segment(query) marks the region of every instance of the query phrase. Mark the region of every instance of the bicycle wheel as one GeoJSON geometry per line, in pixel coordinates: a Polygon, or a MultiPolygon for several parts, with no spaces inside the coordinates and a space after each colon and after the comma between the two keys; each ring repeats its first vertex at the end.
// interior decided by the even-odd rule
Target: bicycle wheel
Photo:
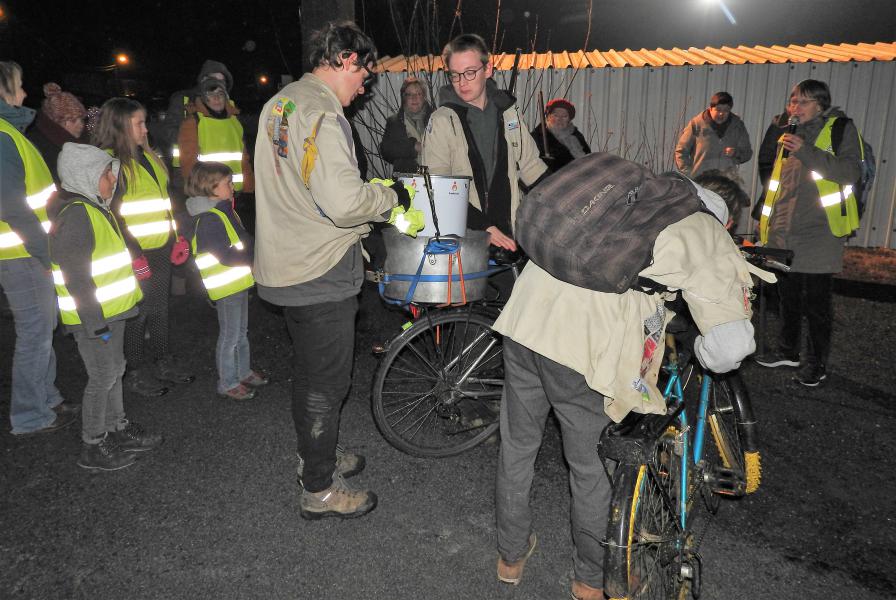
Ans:
{"type": "Polygon", "coordinates": [[[606,592],[612,597],[622,597],[632,600],[683,600],[690,591],[690,582],[682,576],[682,564],[690,559],[688,552],[688,537],[680,526],[681,455],[677,443],[678,429],[671,427],[660,435],[651,458],[647,464],[619,467],[614,477],[614,487],[608,529],[606,592]]]}
{"type": "Polygon", "coordinates": [[[756,424],[745,386],[739,374],[735,372],[724,377],[714,375],[709,391],[710,395],[707,411],[707,423],[712,434],[721,464],[744,478],[746,485],[745,492],[749,494],[754,492],[759,488],[761,477],[761,458],[757,446],[756,424]]]}
{"type": "Polygon", "coordinates": [[[440,312],[432,316],[424,316],[391,342],[374,379],[372,405],[375,422],[387,441],[400,450],[418,457],[444,457],[458,454],[479,444],[497,431],[504,377],[502,339],[490,329],[495,319],[487,314],[462,310],[440,312]]]}

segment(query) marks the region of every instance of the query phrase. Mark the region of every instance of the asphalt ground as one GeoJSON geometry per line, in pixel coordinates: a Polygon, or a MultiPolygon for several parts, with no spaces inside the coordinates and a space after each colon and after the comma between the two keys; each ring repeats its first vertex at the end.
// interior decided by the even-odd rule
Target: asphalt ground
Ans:
{"type": "MultiPolygon", "coordinates": [[[[378,493],[379,505],[371,515],[353,520],[304,521],[298,515],[293,432],[289,406],[291,346],[279,314],[256,299],[250,304],[250,337],[254,362],[274,377],[256,400],[240,403],[215,397],[214,345],[217,334],[215,314],[195,289],[172,302],[172,344],[183,366],[194,371],[198,380],[159,399],[124,398],[129,418],[165,435],[165,444],[128,469],[110,473],[90,473],[75,465],[80,448],[79,424],[51,434],[18,439],[9,433],[8,418],[13,325],[9,312],[0,310],[0,583],[0,598],[73,599],[154,598],[317,599],[365,598],[488,599],[568,599],[572,570],[568,483],[557,426],[549,421],[531,496],[539,544],[518,587],[497,583],[493,491],[498,446],[492,442],[453,458],[431,460],[412,458],[392,448],[377,431],[370,412],[370,386],[378,360],[369,353],[370,344],[396,335],[405,316],[383,307],[373,288],[364,288],[359,319],[354,384],[343,413],[341,442],[368,457],[368,468],[353,481],[378,493]]],[[[893,457],[896,453],[895,295],[886,291],[876,299],[835,295],[835,332],[828,382],[812,390],[791,382],[793,371],[746,364],[742,369],[761,425],[763,474],[761,490],[747,499],[724,502],[702,545],[704,599],[870,599],[896,596],[893,457]]],[[[79,401],[86,378],[72,338],[56,335],[60,388],[68,400],[79,401]]],[[[778,323],[771,317],[768,338],[778,323]]]]}

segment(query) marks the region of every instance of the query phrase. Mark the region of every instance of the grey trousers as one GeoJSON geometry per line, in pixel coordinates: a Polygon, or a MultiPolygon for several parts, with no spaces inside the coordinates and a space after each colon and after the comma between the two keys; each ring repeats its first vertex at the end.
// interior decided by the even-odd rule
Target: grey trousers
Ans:
{"type": "Polygon", "coordinates": [[[575,580],[602,589],[604,550],[600,543],[605,537],[611,489],[596,451],[596,447],[601,431],[610,421],[604,412],[602,395],[588,387],[583,376],[505,337],[504,345],[505,383],[500,423],[501,443],[496,489],[497,548],[504,561],[516,561],[526,554],[532,524],[532,515],[529,503],[535,460],[541,444],[548,413],[552,408],[560,424],[564,454],[570,470],[572,538],[575,546],[574,561],[575,580]]]}
{"type": "Polygon", "coordinates": [[[107,341],[97,338],[89,338],[84,330],[73,333],[88,376],[82,402],[82,440],[86,443],[96,443],[98,438],[107,432],[116,431],[125,419],[122,391],[122,380],[126,364],[124,354],[125,322],[120,320],[109,323],[111,338],[107,341]]]}

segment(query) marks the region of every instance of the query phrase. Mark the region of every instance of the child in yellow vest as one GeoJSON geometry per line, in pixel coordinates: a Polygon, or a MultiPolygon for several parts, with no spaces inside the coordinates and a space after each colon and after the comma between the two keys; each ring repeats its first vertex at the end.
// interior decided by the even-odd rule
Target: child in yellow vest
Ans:
{"type": "Polygon", "coordinates": [[[234,192],[232,171],[226,164],[215,162],[201,162],[196,164],[186,180],[185,191],[189,197],[186,204],[188,212],[193,220],[192,253],[209,296],[216,306],[219,324],[219,335],[216,348],[216,364],[218,372],[217,392],[221,397],[247,401],[255,396],[255,388],[267,384],[269,379],[250,368],[250,351],[247,333],[248,325],[248,291],[254,284],[251,268],[253,260],[253,239],[245,230],[233,207],[234,192]]]}

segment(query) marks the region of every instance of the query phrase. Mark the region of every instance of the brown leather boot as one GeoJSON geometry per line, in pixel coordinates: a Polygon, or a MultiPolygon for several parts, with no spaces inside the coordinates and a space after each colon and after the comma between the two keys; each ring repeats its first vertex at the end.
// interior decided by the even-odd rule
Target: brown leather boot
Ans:
{"type": "Polygon", "coordinates": [[[529,547],[525,555],[517,561],[512,562],[508,562],[499,556],[497,563],[497,576],[500,581],[514,585],[518,585],[521,580],[526,561],[534,552],[537,542],[535,533],[531,533],[529,539],[529,547]]]}
{"type": "Polygon", "coordinates": [[[602,589],[592,587],[584,583],[574,580],[571,587],[572,596],[573,600],[604,600],[605,597],[602,589]]]}

